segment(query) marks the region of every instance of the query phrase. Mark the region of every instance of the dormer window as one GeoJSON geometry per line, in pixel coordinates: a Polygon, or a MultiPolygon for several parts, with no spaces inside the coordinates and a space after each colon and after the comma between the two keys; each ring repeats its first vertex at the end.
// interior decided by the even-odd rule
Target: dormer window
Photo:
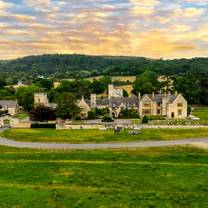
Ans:
{"type": "Polygon", "coordinates": [[[179,107],[183,107],[183,103],[178,103],[177,106],[179,107]]]}

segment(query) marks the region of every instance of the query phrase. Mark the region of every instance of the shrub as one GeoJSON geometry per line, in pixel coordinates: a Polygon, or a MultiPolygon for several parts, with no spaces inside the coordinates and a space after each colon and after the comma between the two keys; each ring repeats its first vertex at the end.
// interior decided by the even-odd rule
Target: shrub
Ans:
{"type": "Polygon", "coordinates": [[[125,109],[121,111],[119,117],[124,118],[140,118],[138,111],[134,109],[125,109]]]}
{"type": "Polygon", "coordinates": [[[95,111],[89,111],[88,114],[88,119],[95,119],[96,117],[95,111]]]}
{"type": "Polygon", "coordinates": [[[105,115],[102,120],[102,122],[114,122],[114,119],[108,115],[105,115]]]}
{"type": "Polygon", "coordinates": [[[56,124],[51,124],[47,123],[41,124],[43,123],[32,123],[31,126],[31,128],[47,128],[56,129],[56,124]]]}
{"type": "Polygon", "coordinates": [[[142,120],[143,125],[144,124],[147,124],[149,120],[147,115],[145,115],[142,120]]]}
{"type": "Polygon", "coordinates": [[[148,120],[166,120],[166,117],[161,115],[149,115],[148,118],[148,120]]]}

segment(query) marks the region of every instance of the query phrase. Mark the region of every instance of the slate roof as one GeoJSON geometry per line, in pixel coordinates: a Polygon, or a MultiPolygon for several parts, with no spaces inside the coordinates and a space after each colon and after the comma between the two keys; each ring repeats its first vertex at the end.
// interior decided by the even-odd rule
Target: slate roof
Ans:
{"type": "Polygon", "coordinates": [[[15,107],[19,104],[18,103],[16,100],[0,100],[0,106],[5,107],[3,106],[7,106],[9,108],[17,108],[15,107]]]}
{"type": "Polygon", "coordinates": [[[177,95],[173,94],[166,94],[168,95],[163,94],[159,94],[151,95],[153,94],[148,94],[149,98],[154,102],[158,103],[162,103],[162,99],[166,96],[167,96],[167,100],[169,103],[173,103],[173,102],[177,97],[177,95]]]}
{"type": "Polygon", "coordinates": [[[124,106],[133,107],[139,107],[139,98],[138,98],[134,96],[132,97],[112,97],[110,100],[110,106],[115,107],[117,107],[121,105],[122,104],[126,105],[124,106]]]}

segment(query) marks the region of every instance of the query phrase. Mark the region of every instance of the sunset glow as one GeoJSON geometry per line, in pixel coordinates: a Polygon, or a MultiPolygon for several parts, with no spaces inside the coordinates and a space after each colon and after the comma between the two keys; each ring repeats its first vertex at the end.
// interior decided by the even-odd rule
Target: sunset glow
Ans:
{"type": "Polygon", "coordinates": [[[5,59],[11,59],[31,55],[60,53],[64,54],[73,53],[99,55],[116,55],[143,56],[153,58],[176,58],[202,56],[208,56],[208,1],[206,0],[105,0],[0,0],[0,60],[5,59]]]}

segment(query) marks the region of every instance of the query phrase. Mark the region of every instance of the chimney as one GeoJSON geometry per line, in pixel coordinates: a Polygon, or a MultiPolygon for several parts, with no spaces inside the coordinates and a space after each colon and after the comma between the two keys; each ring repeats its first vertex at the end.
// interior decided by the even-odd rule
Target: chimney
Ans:
{"type": "Polygon", "coordinates": [[[141,100],[141,93],[139,91],[138,96],[139,100],[141,100]]]}
{"type": "Polygon", "coordinates": [[[179,92],[175,91],[175,95],[178,95],[178,93],[179,92]]]}
{"type": "Polygon", "coordinates": [[[152,97],[156,96],[155,95],[154,91],[153,93],[152,91],[152,97]]]}

